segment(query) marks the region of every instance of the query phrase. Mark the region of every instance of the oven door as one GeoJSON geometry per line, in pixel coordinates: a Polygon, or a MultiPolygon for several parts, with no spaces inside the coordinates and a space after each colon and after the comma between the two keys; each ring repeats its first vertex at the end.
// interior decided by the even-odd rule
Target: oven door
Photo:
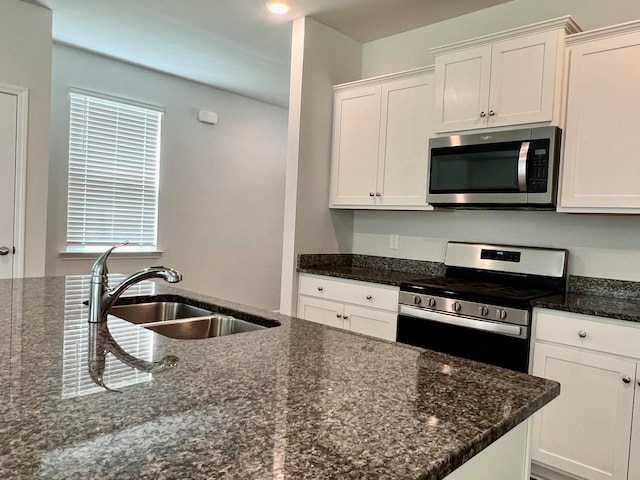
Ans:
{"type": "Polygon", "coordinates": [[[530,336],[528,327],[482,320],[461,316],[431,311],[401,304],[398,318],[397,341],[403,343],[445,353],[526,373],[528,369],[528,363],[530,336]]]}

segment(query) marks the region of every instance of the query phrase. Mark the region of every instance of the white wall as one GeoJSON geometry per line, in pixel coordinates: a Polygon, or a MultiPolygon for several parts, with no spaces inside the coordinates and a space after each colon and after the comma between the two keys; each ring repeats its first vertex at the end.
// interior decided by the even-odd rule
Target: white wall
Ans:
{"type": "Polygon", "coordinates": [[[47,199],[47,177],[49,154],[50,97],[51,75],[51,52],[52,18],[49,10],[15,0],[2,0],[0,7],[0,82],[29,88],[29,106],[26,185],[25,254],[24,276],[42,276],[45,270],[45,251],[47,199]]]}
{"type": "MultiPolygon", "coordinates": [[[[557,247],[570,249],[569,270],[571,274],[640,281],[640,216],[573,215],[550,212],[509,211],[466,211],[417,213],[413,212],[385,212],[357,211],[354,218],[353,253],[443,261],[446,240],[472,241],[557,247]],[[389,234],[399,234],[399,250],[389,250],[389,234]]],[[[363,45],[363,78],[433,64],[433,57],[428,53],[429,48],[564,15],[571,14],[581,27],[586,30],[640,18],[640,0],[516,0],[478,12],[369,43],[363,45]]]]}
{"type": "Polygon", "coordinates": [[[68,87],[75,87],[165,107],[162,130],[159,212],[159,247],[166,252],[161,259],[111,260],[110,271],[128,273],[151,265],[164,264],[180,270],[184,278],[180,287],[247,304],[270,309],[279,307],[287,126],[287,110],[264,103],[69,47],[55,44],[53,50],[53,72],[49,224],[47,240],[47,276],[89,272],[93,260],[61,260],[57,254],[65,249],[66,181],[68,150],[68,87]],[[196,116],[199,109],[216,111],[220,121],[214,126],[200,123],[196,116]]]}
{"type": "Polygon", "coordinates": [[[297,253],[348,253],[351,249],[353,214],[346,211],[328,210],[332,115],[333,107],[333,85],[357,79],[360,75],[361,44],[309,18],[302,18],[295,21],[293,25],[289,113],[289,130],[287,160],[284,243],[282,273],[282,292],[280,304],[281,312],[287,314],[295,310],[297,275],[295,270],[297,253]]]}

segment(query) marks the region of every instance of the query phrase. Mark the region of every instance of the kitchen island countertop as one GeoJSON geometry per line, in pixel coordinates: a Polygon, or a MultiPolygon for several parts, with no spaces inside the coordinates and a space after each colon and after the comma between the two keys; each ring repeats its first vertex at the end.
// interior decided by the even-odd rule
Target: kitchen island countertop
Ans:
{"type": "Polygon", "coordinates": [[[87,362],[86,277],[75,276],[0,281],[0,478],[23,479],[283,479],[371,478],[440,480],[558,395],[558,383],[421,349],[370,338],[147,281],[155,293],[178,294],[213,304],[241,318],[259,317],[282,323],[279,327],[202,340],[173,340],[112,317],[108,324],[114,337],[129,353],[155,360],[168,354],[179,357],[176,367],[154,374],[138,372],[113,359],[107,367],[105,382],[123,393],[109,393],[92,383],[87,372],[87,362]]]}

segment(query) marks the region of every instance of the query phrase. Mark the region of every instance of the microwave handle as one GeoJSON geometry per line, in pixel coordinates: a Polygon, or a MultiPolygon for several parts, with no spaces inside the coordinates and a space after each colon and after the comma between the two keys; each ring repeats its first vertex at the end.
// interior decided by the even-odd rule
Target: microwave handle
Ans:
{"type": "Polygon", "coordinates": [[[518,183],[520,192],[527,192],[527,180],[526,176],[527,172],[527,164],[530,141],[523,141],[519,152],[518,165],[518,183]]]}

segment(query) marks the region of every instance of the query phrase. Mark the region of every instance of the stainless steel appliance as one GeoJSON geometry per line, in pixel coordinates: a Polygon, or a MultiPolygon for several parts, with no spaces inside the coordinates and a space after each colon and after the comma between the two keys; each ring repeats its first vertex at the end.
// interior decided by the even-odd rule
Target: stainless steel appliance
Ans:
{"type": "Polygon", "coordinates": [[[445,277],[433,277],[402,283],[400,289],[397,341],[523,372],[527,372],[530,341],[531,300],[565,291],[568,251],[557,249],[449,242],[445,254],[446,273],[445,277]]]}
{"type": "Polygon", "coordinates": [[[561,131],[558,127],[541,127],[527,129],[432,138],[429,142],[429,179],[427,202],[435,206],[501,208],[553,208],[556,203],[561,131]]]}

